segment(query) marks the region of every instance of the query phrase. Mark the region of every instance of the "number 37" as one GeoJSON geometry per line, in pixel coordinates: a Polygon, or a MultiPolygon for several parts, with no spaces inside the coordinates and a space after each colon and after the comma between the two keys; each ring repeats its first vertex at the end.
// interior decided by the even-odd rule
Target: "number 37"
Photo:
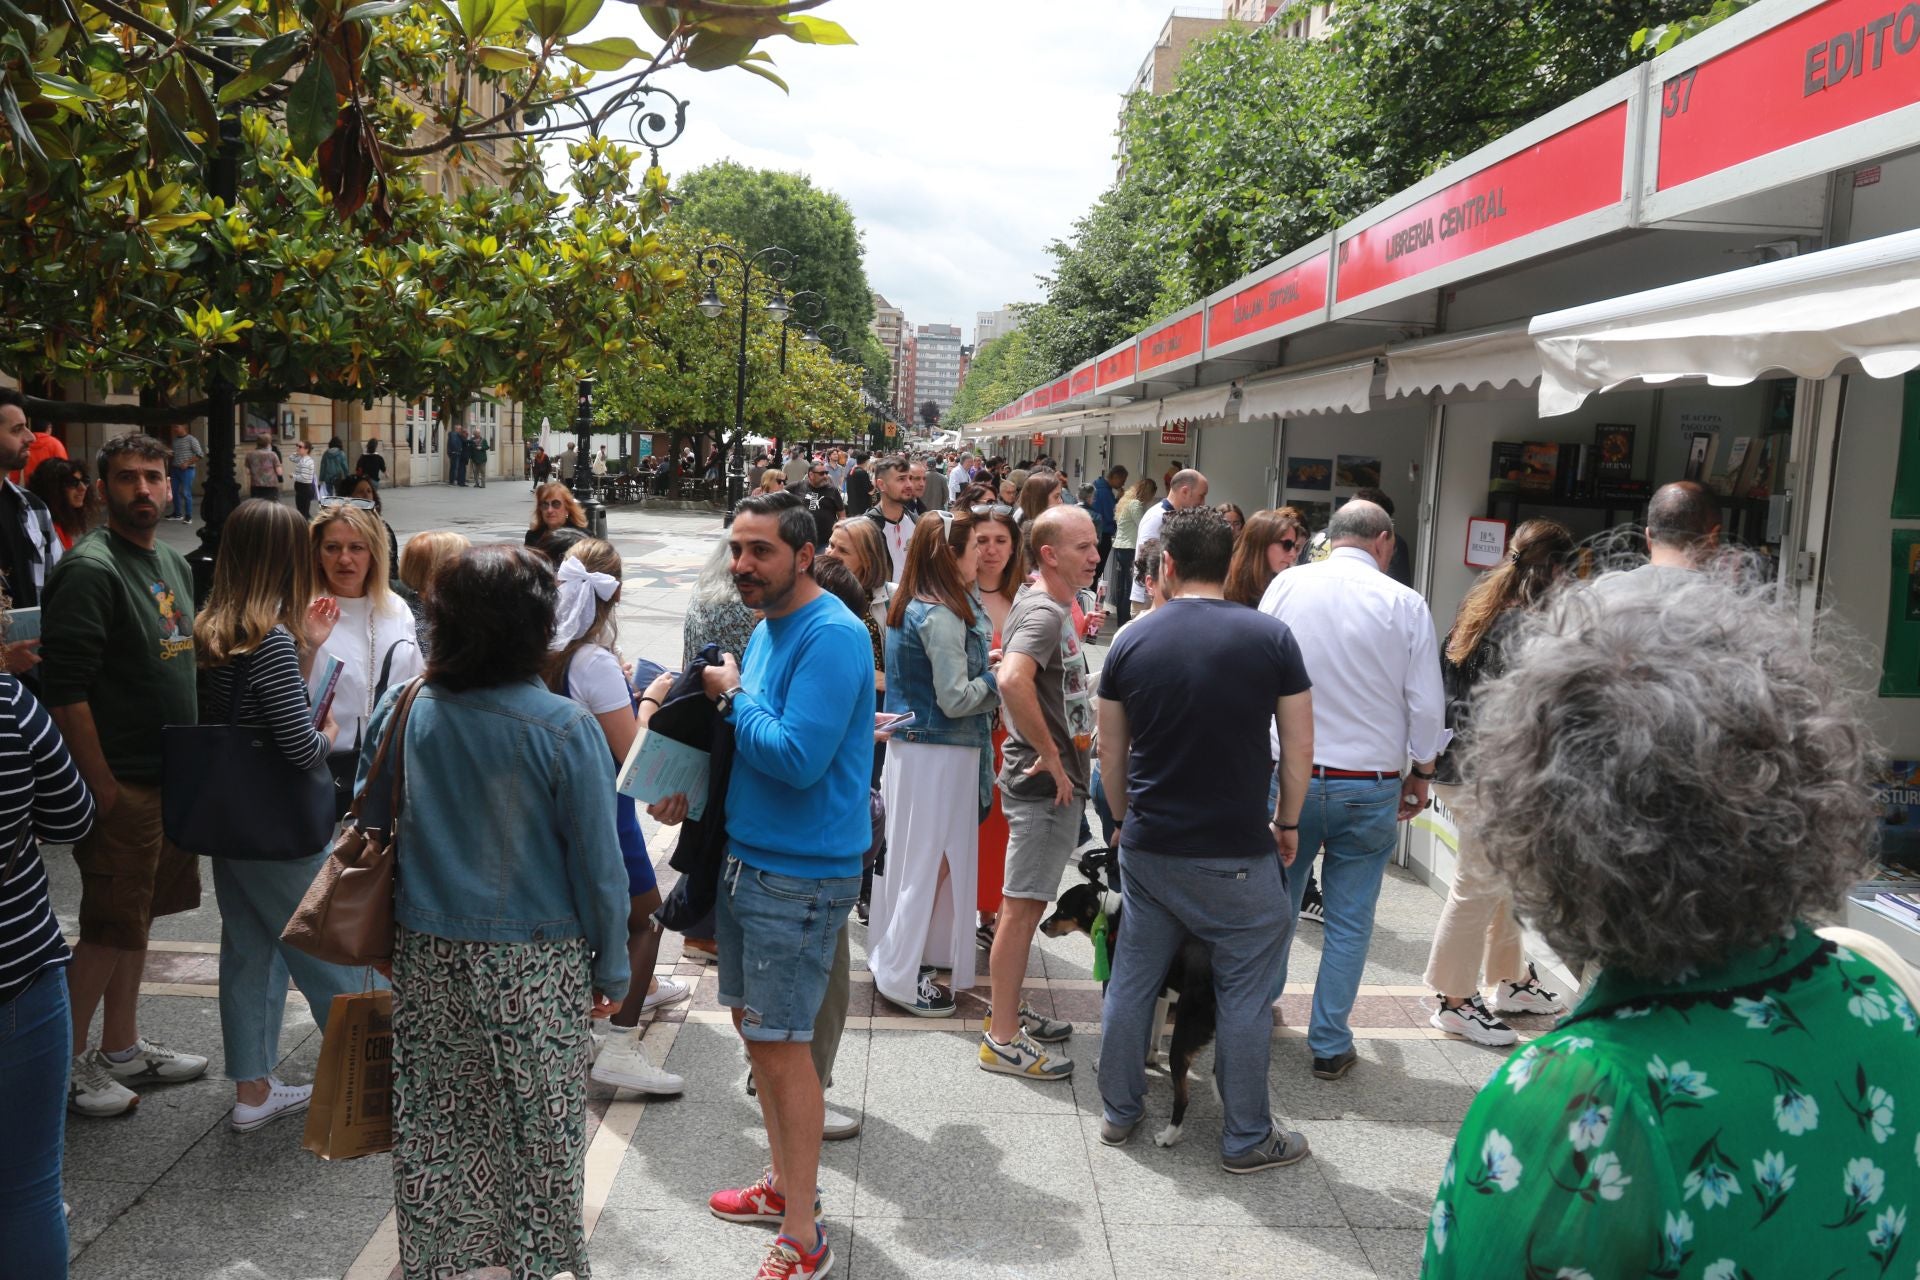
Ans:
{"type": "Polygon", "coordinates": [[[1689,109],[1692,91],[1698,68],[1691,68],[1668,81],[1663,85],[1662,118],[1669,118],[1686,113],[1689,109]]]}

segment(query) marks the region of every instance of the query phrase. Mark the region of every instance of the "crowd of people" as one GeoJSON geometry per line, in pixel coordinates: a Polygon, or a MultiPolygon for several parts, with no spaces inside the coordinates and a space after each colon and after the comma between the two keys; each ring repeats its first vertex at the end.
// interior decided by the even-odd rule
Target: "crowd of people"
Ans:
{"type": "MultiPolygon", "coordinates": [[[[1300,511],[1211,507],[1200,471],[1134,481],[1118,466],[1077,492],[1048,458],[1020,468],[973,457],[798,456],[741,502],[693,591],[677,663],[623,659],[616,644],[623,565],[559,483],[538,486],[524,546],[475,546],[448,530],[394,539],[373,481],[333,479],[306,520],[276,499],[249,499],[228,518],[209,598],[196,610],[186,562],[158,539],[179,451],[135,433],[107,441],[77,507],[103,507],[105,527],[64,537],[53,505],[6,481],[14,513],[0,551],[12,608],[41,608],[41,638],[7,645],[0,689],[0,997],[9,1158],[0,1164],[0,1255],[26,1280],[66,1274],[61,1164],[65,1118],[125,1115],[147,1090],[203,1076],[210,1058],[143,1033],[138,998],[153,921],[198,906],[204,853],[221,915],[219,1014],[233,1130],[248,1134],[308,1108],[312,1088],[276,1076],[285,997],[297,986],[324,1029],[332,995],[392,985],[393,1162],[401,1273],[410,1280],[496,1266],[527,1277],[589,1276],[583,1210],[589,1079],[659,1097],[700,1089],[651,1059],[644,1026],[689,987],[653,972],[668,922],[716,969],[768,1135],[769,1168],[709,1198],[715,1216],[775,1227],[757,1276],[805,1280],[835,1265],[817,1182],[822,1142],[859,1133],[861,1118],[828,1105],[860,919],[875,991],[895,1011],[942,1019],[986,976],[978,1068],[1047,1084],[1071,1078],[1073,1027],[1021,998],[1034,937],[1097,825],[1113,859],[1099,1138],[1126,1145],[1145,1116],[1155,1008],[1177,955],[1197,943],[1209,958],[1222,1169],[1248,1175],[1305,1159],[1310,1140],[1274,1111],[1272,1034],[1315,864],[1322,936],[1306,1034],[1312,1076],[1339,1082],[1361,1062],[1350,1025],[1398,829],[1436,799],[1457,836],[1458,865],[1426,968],[1435,1028],[1495,1048],[1518,1038],[1502,1015],[1566,1012],[1524,949],[1524,919],[1586,985],[1564,1023],[1522,1047],[1473,1106],[1437,1191],[1425,1266],[1437,1275],[1742,1273],[1744,1259],[1892,1258],[1920,1173],[1887,1145],[1920,1058],[1920,1028],[1898,973],[1818,935],[1871,844],[1873,740],[1833,661],[1719,543],[1717,506],[1698,485],[1667,485],[1650,502],[1643,567],[1614,571],[1551,520],[1524,523],[1440,637],[1421,594],[1392,575],[1405,548],[1384,502],[1353,496],[1314,541],[1300,511]],[[329,852],[273,861],[176,848],[163,834],[163,726],[255,724],[295,775],[328,763],[338,809],[367,789],[398,786],[396,936],[384,977],[323,962],[282,942],[281,930],[329,852]],[[711,733],[708,794],[661,796],[646,811],[679,835],[668,896],[616,768],[666,706],[711,733]],[[79,941],[69,952],[50,905],[40,842],[71,845],[80,872],[79,941]],[[1711,1211],[1746,1193],[1760,1222],[1711,1211]]],[[[0,467],[33,442],[18,400],[0,391],[0,467]]]]}

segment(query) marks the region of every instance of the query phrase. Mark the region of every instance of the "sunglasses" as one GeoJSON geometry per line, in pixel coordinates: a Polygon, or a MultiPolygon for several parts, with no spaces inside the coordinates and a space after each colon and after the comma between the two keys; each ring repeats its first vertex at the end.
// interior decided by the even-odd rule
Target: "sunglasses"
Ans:
{"type": "Polygon", "coordinates": [[[993,516],[1011,516],[1016,509],[1008,504],[976,504],[970,508],[970,513],[976,517],[993,516]]]}
{"type": "Polygon", "coordinates": [[[1293,538],[1281,538],[1276,543],[1283,551],[1292,552],[1298,544],[1293,538]]]}
{"type": "Polygon", "coordinates": [[[376,509],[374,502],[368,499],[331,497],[320,500],[319,505],[324,508],[333,508],[346,507],[361,510],[371,511],[376,509]]]}

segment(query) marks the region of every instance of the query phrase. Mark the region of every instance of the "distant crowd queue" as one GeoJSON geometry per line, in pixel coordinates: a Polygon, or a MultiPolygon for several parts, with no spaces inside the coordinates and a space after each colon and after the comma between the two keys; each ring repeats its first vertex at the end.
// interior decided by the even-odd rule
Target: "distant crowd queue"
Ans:
{"type": "MultiPolygon", "coordinates": [[[[65,1118],[125,1115],[148,1089],[201,1077],[210,1059],[143,1034],[138,999],[154,920],[199,906],[204,853],[221,915],[219,1017],[237,1132],[305,1111],[312,1089],[276,1076],[286,994],[297,985],[323,1029],[333,996],[392,985],[393,1165],[401,1274],[415,1280],[501,1266],[516,1277],[591,1276],[583,1223],[588,1080],[665,1097],[690,1087],[650,1056],[645,1025],[689,987],[654,970],[666,927],[715,966],[769,1138],[767,1171],[709,1197],[715,1216],[774,1227],[755,1276],[804,1280],[834,1267],[817,1176],[822,1142],[859,1133],[861,1114],[828,1105],[849,1000],[852,930],[863,927],[874,990],[899,1012],[948,1018],[987,966],[976,1066],[1043,1085],[1070,1078],[1073,1024],[1023,996],[1035,936],[1089,932],[1104,986],[1099,1138],[1123,1147],[1146,1117],[1162,999],[1173,998],[1172,1115],[1155,1144],[1181,1139],[1189,1067],[1211,1041],[1223,1171],[1246,1175],[1306,1160],[1310,1141],[1275,1113],[1275,1026],[1304,1016],[1308,1068],[1279,1095],[1340,1086],[1372,1052],[1355,1030],[1377,905],[1402,823],[1427,813],[1455,857],[1452,883],[1426,966],[1435,1029],[1513,1053],[1470,1109],[1434,1195],[1424,1269],[1433,1277],[1892,1274],[1909,1206],[1920,1205],[1920,1144],[1908,1139],[1920,1045],[1908,970],[1868,938],[1822,934],[1872,846],[1876,748],[1842,662],[1720,537],[1717,503],[1693,484],[1656,492],[1630,569],[1547,520],[1524,523],[1439,636],[1382,493],[1359,493],[1313,531],[1300,511],[1212,507],[1198,470],[1134,482],[1117,466],[1076,494],[1049,458],[766,456],[691,594],[677,663],[623,659],[616,642],[623,567],[566,486],[539,476],[524,546],[475,545],[447,530],[394,539],[373,486],[334,481],[306,520],[278,501],[248,500],[226,520],[210,596],[196,611],[186,562],[155,535],[176,493],[177,452],[140,433],[107,442],[79,504],[104,506],[105,527],[63,541],[47,505],[6,481],[0,559],[12,605],[0,705],[0,1053],[0,1257],[24,1280],[67,1274],[61,1174],[65,1118]],[[385,782],[395,801],[394,943],[382,974],[325,963],[281,939],[330,850],[270,859],[165,838],[168,726],[251,725],[295,771],[328,770],[338,805],[385,782]],[[678,839],[664,886],[615,771],[649,732],[707,751],[706,788],[646,806],[678,839]],[[72,950],[54,916],[40,844],[71,845],[82,888],[72,950]],[[1528,956],[1524,924],[1583,987],[1570,1011],[1528,956]],[[1312,984],[1286,980],[1300,920],[1320,926],[1312,984]]],[[[18,398],[0,391],[0,470],[21,467],[34,443],[18,398]]]]}

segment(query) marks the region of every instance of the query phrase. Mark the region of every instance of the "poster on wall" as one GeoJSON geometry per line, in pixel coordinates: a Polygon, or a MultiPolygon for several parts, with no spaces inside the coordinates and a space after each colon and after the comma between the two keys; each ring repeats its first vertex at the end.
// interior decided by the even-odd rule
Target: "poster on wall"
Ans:
{"type": "Polygon", "coordinates": [[[1288,459],[1286,487],[1291,489],[1328,490],[1332,486],[1333,464],[1332,459],[1297,457],[1288,459]]]}
{"type": "Polygon", "coordinates": [[[1382,473],[1381,464],[1377,457],[1357,455],[1338,455],[1334,481],[1338,486],[1350,488],[1379,487],[1382,473]]]}
{"type": "Polygon", "coordinates": [[[1920,697],[1920,530],[1893,530],[1892,535],[1890,597],[1879,694],[1883,697],[1920,697]]]}
{"type": "Polygon", "coordinates": [[[1505,559],[1508,533],[1508,522],[1500,519],[1484,518],[1469,518],[1464,561],[1468,566],[1479,569],[1489,569],[1497,566],[1505,559]]]}
{"type": "Polygon", "coordinates": [[[1309,499],[1300,499],[1289,496],[1286,503],[1301,513],[1310,534],[1318,533],[1325,529],[1330,518],[1333,507],[1329,502],[1309,499]]]}
{"type": "Polygon", "coordinates": [[[1920,371],[1913,371],[1904,376],[1903,405],[1898,459],[1891,513],[1892,518],[1911,519],[1920,518],[1920,371]]]}

